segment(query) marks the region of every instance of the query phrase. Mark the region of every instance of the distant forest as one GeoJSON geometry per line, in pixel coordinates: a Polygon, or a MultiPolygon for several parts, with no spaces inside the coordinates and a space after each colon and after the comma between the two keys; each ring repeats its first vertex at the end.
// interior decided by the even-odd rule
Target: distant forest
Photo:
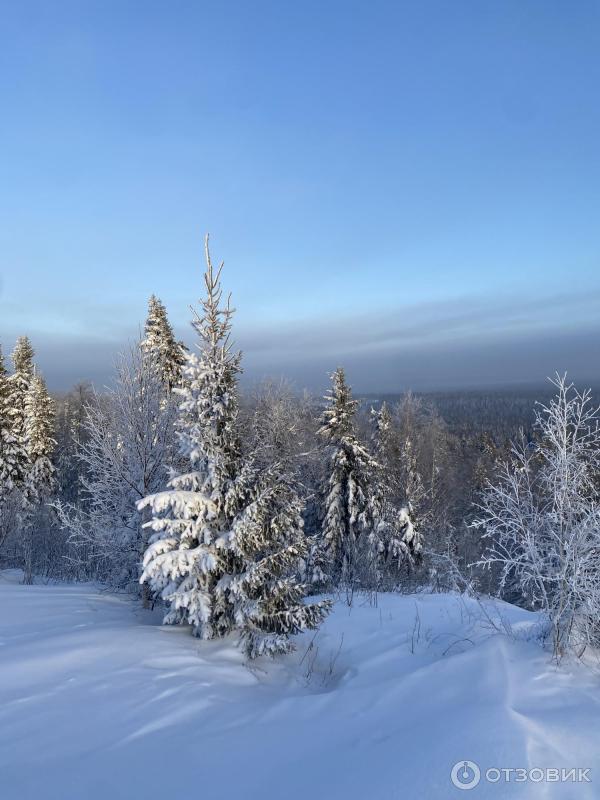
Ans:
{"type": "MultiPolygon", "coordinates": [[[[547,385],[523,388],[506,388],[479,390],[461,390],[426,392],[413,392],[414,396],[435,409],[442,418],[451,432],[458,435],[476,431],[481,433],[486,432],[496,436],[514,438],[522,428],[527,435],[531,435],[535,421],[535,411],[536,403],[547,405],[555,394],[555,389],[548,381],[547,385]]],[[[364,405],[377,408],[384,402],[392,406],[400,401],[403,394],[365,394],[360,396],[364,405]]],[[[596,386],[592,386],[593,400],[600,400],[600,389],[596,386]]]]}

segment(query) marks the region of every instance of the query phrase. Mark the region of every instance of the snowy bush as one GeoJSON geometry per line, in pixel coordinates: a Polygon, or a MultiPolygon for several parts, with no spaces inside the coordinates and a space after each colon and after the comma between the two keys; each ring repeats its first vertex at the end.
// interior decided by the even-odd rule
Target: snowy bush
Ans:
{"type": "Polygon", "coordinates": [[[590,642],[597,641],[600,616],[600,512],[597,495],[597,479],[600,462],[600,432],[597,413],[588,390],[580,394],[563,376],[553,380],[557,396],[547,405],[539,405],[536,416],[538,439],[529,443],[524,437],[513,446],[512,459],[502,466],[497,483],[488,486],[484,493],[476,525],[484,527],[490,549],[481,562],[485,567],[499,569],[499,591],[517,590],[527,602],[547,615],[551,630],[553,653],[557,659],[573,649],[580,654],[590,642]]]}

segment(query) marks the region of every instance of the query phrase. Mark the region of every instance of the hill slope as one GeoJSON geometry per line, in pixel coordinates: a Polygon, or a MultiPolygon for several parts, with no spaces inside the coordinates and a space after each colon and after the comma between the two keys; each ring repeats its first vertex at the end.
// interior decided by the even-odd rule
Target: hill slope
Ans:
{"type": "Polygon", "coordinates": [[[105,593],[92,586],[21,586],[15,573],[0,573],[0,772],[3,798],[10,800],[106,800],[202,797],[206,800],[281,798],[288,800],[374,798],[446,798],[466,795],[451,785],[450,772],[454,763],[467,758],[485,767],[591,768],[592,783],[489,783],[483,776],[472,797],[590,798],[600,796],[600,683],[596,675],[578,665],[556,670],[532,638],[536,616],[505,604],[488,611],[515,635],[499,635],[483,622],[476,602],[451,595],[379,596],[378,608],[356,602],[352,610],[340,602],[317,636],[300,637],[297,653],[279,660],[245,664],[233,641],[202,643],[183,630],[159,627],[159,615],[143,611],[129,599],[105,593]]]}

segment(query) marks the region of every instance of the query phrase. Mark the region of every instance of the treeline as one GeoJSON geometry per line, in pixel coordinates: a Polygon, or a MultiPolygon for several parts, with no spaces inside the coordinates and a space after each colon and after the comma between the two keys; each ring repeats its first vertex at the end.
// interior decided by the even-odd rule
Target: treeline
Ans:
{"type": "MultiPolygon", "coordinates": [[[[422,552],[448,554],[464,567],[480,555],[480,538],[466,526],[475,495],[483,487],[502,451],[491,434],[456,435],[427,398],[408,393],[394,402],[372,403],[354,400],[342,369],[337,369],[327,399],[297,393],[287,381],[268,379],[240,397],[238,426],[241,450],[265,470],[282,463],[301,496],[303,525],[308,541],[324,537],[333,562],[331,579],[361,586],[405,590],[431,580],[446,589],[448,576],[422,552]],[[360,529],[384,558],[368,553],[343,553],[343,541],[360,539],[360,529]],[[356,508],[335,509],[337,484],[356,508]],[[378,525],[379,539],[372,531],[378,525]]],[[[154,295],[150,300],[143,341],[118,358],[114,389],[99,393],[83,382],[66,394],[47,399],[45,454],[53,474],[26,541],[35,536],[35,548],[28,547],[28,573],[54,578],[99,580],[116,588],[138,591],[141,559],[147,540],[136,503],[163,486],[167,468],[179,459],[176,425],[180,395],[172,393],[182,381],[182,369],[189,354],[173,333],[164,305],[154,295]]],[[[3,540],[0,553],[5,565],[24,566],[24,517],[14,511],[25,498],[18,494],[19,478],[4,482],[4,495],[12,491],[12,503],[4,502],[3,540]]],[[[14,377],[4,372],[4,382],[27,394],[30,379],[40,380],[29,341],[24,338],[16,347],[14,377]]],[[[6,408],[24,406],[14,392],[6,393],[6,408]]],[[[25,449],[25,429],[12,424],[13,435],[25,449]]],[[[9,413],[5,413],[3,430],[10,428],[9,413]]],[[[3,449],[3,464],[11,459],[3,449]]]]}
{"type": "Polygon", "coordinates": [[[164,603],[167,623],[190,623],[195,634],[206,639],[236,630],[249,656],[286,651],[293,633],[318,625],[328,610],[328,601],[306,601],[307,596],[321,592],[342,593],[350,603],[355,594],[390,591],[483,589],[546,612],[556,654],[596,636],[592,620],[600,607],[600,568],[593,572],[593,553],[600,553],[597,512],[598,440],[591,434],[597,419],[589,394],[580,396],[559,379],[556,399],[532,411],[506,394],[492,403],[480,395],[407,395],[369,402],[354,399],[343,368],[336,368],[325,399],[297,393],[286,381],[268,380],[242,395],[238,383],[243,358],[231,341],[233,312],[222,296],[221,269],[213,270],[207,243],[206,295],[192,324],[197,339],[190,353],[175,337],[163,303],[151,296],[143,339],[119,357],[113,390],[98,393],[85,383],[52,400],[34,363],[31,343],[22,337],[14,350],[10,374],[0,359],[0,565],[23,568],[25,577],[99,581],[115,589],[141,594],[144,605],[164,603]]]}
{"type": "MultiPolygon", "coordinates": [[[[415,397],[434,408],[443,419],[451,432],[459,436],[487,433],[498,441],[514,438],[521,429],[530,434],[533,430],[535,423],[535,406],[537,402],[548,402],[554,393],[549,385],[543,385],[533,389],[503,389],[447,391],[415,392],[415,397]]],[[[365,403],[377,407],[382,401],[394,406],[402,397],[398,395],[365,395],[365,403]]]]}

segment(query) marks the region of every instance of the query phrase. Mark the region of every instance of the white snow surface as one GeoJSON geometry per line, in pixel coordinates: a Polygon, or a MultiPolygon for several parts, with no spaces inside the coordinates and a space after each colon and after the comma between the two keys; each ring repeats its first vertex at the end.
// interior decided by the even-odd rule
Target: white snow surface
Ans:
{"type": "Polygon", "coordinates": [[[377,800],[467,797],[480,798],[600,798],[600,679],[594,671],[577,663],[555,667],[534,639],[537,616],[507,604],[487,605],[488,613],[512,634],[497,634],[482,618],[476,601],[454,595],[379,595],[377,608],[356,597],[352,609],[340,601],[319,632],[298,637],[296,654],[247,664],[233,639],[201,643],[182,628],[161,627],[159,612],[143,611],[136,602],[89,585],[20,585],[18,572],[0,572],[0,795],[3,800],[168,800],[186,796],[209,800],[275,798],[285,800],[377,800]],[[451,766],[466,758],[483,768],[590,768],[591,783],[482,782],[469,793],[450,784],[451,766]]]}

